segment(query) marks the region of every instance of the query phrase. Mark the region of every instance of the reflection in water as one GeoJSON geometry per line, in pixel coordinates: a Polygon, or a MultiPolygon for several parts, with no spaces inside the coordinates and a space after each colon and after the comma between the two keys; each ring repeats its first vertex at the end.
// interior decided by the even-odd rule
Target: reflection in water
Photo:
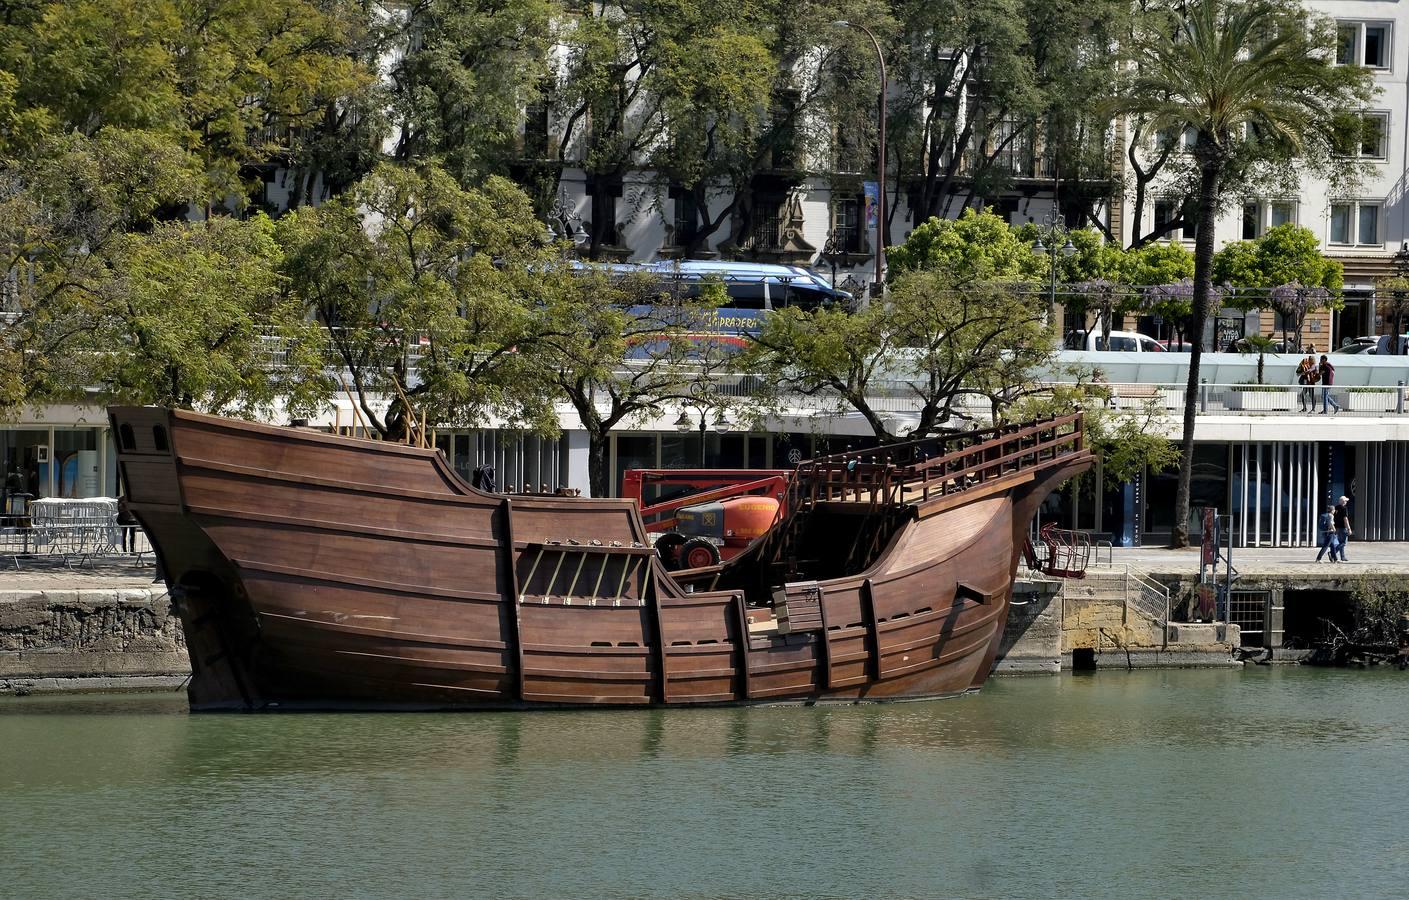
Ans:
{"type": "Polygon", "coordinates": [[[1314,896],[1341,892],[1344,877],[1362,893],[1397,893],[1409,856],[1402,820],[1406,678],[1395,672],[1348,673],[1260,667],[1244,671],[1103,673],[1091,678],[999,679],[977,694],[940,702],[850,706],[477,714],[343,714],[188,716],[181,695],[0,699],[1,883],[7,896],[374,896],[985,895],[1068,896],[1072,894],[1314,896]]]}

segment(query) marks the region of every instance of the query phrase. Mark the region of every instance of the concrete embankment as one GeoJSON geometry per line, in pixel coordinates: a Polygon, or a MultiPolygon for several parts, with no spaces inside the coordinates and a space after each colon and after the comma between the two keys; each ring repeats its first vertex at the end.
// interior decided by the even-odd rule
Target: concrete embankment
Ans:
{"type": "Polygon", "coordinates": [[[1167,623],[1166,602],[1162,586],[1120,570],[1090,569],[1082,579],[1046,579],[1036,576],[1021,578],[1015,588],[1014,601],[994,671],[998,674],[1055,674],[1065,669],[1104,668],[1201,667],[1239,665],[1231,652],[1240,642],[1237,625],[1167,623]]]}
{"type": "Polygon", "coordinates": [[[1061,580],[1030,576],[1018,585],[996,673],[1056,672],[1064,668],[1116,668],[1239,665],[1238,655],[1260,663],[1294,663],[1306,657],[1309,647],[1324,639],[1332,625],[1348,631],[1359,605],[1371,597],[1409,595],[1409,543],[1350,543],[1350,563],[1317,563],[1315,547],[1234,548],[1230,603],[1232,624],[1182,622],[1178,619],[1211,615],[1193,603],[1201,562],[1197,548],[1175,550],[1152,548],[1116,549],[1106,565],[1088,567],[1085,578],[1061,580]]]}
{"type": "Polygon", "coordinates": [[[135,570],[105,572],[50,570],[0,573],[0,694],[58,691],[168,688],[178,686],[191,671],[181,630],[164,586],[151,583],[151,571],[135,570]]]}

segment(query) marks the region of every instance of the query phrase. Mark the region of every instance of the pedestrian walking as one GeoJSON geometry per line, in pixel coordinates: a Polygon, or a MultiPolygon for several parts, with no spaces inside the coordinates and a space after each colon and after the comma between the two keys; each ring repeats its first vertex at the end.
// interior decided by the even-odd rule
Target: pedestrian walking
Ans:
{"type": "Polygon", "coordinates": [[[1336,545],[1332,552],[1334,558],[1335,552],[1339,552],[1341,562],[1347,562],[1346,548],[1349,539],[1353,532],[1351,520],[1348,514],[1348,507],[1349,497],[1341,496],[1333,511],[1333,522],[1336,533],[1336,545]]]}
{"type": "Polygon", "coordinates": [[[1322,409],[1321,414],[1327,414],[1329,405],[1335,408],[1336,414],[1341,411],[1340,405],[1332,395],[1331,388],[1334,382],[1335,366],[1331,364],[1326,355],[1320,356],[1319,375],[1322,386],[1322,409]]]}
{"type": "Polygon", "coordinates": [[[1299,364],[1296,373],[1298,382],[1301,387],[1299,396],[1302,412],[1308,413],[1314,412],[1315,400],[1315,390],[1314,386],[1319,379],[1319,370],[1314,356],[1309,352],[1299,364]]]}
{"type": "Polygon", "coordinates": [[[1326,508],[1318,518],[1319,536],[1319,551],[1315,562],[1319,562],[1329,549],[1330,555],[1329,562],[1333,563],[1337,562],[1337,537],[1334,525],[1334,518],[1332,508],[1326,508]]]}

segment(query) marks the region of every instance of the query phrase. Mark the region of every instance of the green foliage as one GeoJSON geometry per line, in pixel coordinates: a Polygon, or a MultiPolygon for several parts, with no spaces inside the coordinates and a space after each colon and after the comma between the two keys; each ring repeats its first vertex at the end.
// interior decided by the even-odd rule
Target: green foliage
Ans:
{"type": "Polygon", "coordinates": [[[1285,224],[1271,229],[1255,241],[1240,241],[1227,244],[1213,255],[1213,280],[1245,291],[1232,293],[1226,301],[1227,305],[1243,309],[1266,307],[1269,303],[1267,291],[1279,285],[1295,283],[1309,287],[1323,287],[1335,295],[1343,285],[1343,264],[1322,254],[1318,237],[1309,229],[1293,224],[1285,224]]]}
{"type": "Polygon", "coordinates": [[[384,437],[399,440],[422,426],[471,425],[490,412],[546,430],[553,429],[549,400],[534,377],[538,360],[531,351],[543,323],[542,302],[567,275],[559,271],[553,249],[541,245],[541,226],[521,189],[494,177],[481,188],[465,189],[439,167],[410,168],[383,164],[343,197],[322,207],[301,209],[279,221],[279,239],[286,255],[283,268],[294,292],[327,331],[328,364],[346,371],[365,420],[384,437]],[[392,398],[384,416],[372,401],[377,396],[392,398]]]}
{"type": "Polygon", "coordinates": [[[438,160],[463,184],[473,184],[489,174],[503,173],[511,158],[540,153],[539,148],[518,145],[522,109],[553,100],[543,92],[550,74],[548,60],[553,16],[560,14],[559,6],[549,0],[522,0],[512,3],[463,2],[459,0],[430,0],[406,5],[405,20],[387,28],[383,43],[389,45],[413,33],[417,38],[407,52],[397,54],[391,73],[389,90],[392,119],[401,128],[394,155],[399,160],[438,160]]]}
{"type": "Polygon", "coordinates": [[[0,387],[0,410],[8,411],[25,402],[111,402],[154,403],[247,415],[269,412],[280,399],[296,411],[325,403],[330,385],[320,379],[301,308],[287,302],[275,272],[279,260],[269,220],[160,221],[164,209],[199,195],[205,182],[198,161],[157,134],[107,128],[91,138],[74,133],[44,142],[22,177],[13,163],[4,182],[10,189],[0,200],[0,244],[14,253],[7,263],[33,277],[18,278],[18,314],[0,333],[0,353],[14,361],[0,387]],[[279,366],[267,350],[282,349],[279,366]]]}
{"type": "Polygon", "coordinates": [[[856,410],[880,438],[895,439],[896,424],[871,405],[874,397],[887,394],[908,397],[918,415],[909,437],[930,436],[955,417],[967,414],[959,406],[965,397],[983,397],[996,417],[1032,387],[1036,369],[1050,358],[1055,340],[1045,321],[1045,300],[995,282],[957,284],[942,271],[912,271],[897,279],[886,304],[876,303],[857,313],[826,309],[807,312],[790,307],[769,317],[743,363],[747,371],[760,371],[780,402],[797,395],[809,396],[824,404],[834,397],[837,411],[856,410]]]}
{"type": "Polygon", "coordinates": [[[1193,277],[1194,270],[1194,258],[1192,253],[1180,243],[1152,243],[1136,249],[1125,251],[1122,266],[1123,281],[1128,284],[1139,286],[1171,285],[1193,277]]]}
{"type": "Polygon", "coordinates": [[[1106,241],[1100,233],[1091,229],[1077,229],[1070,232],[1069,239],[1075,251],[1069,255],[1059,254],[1057,258],[1058,281],[1066,284],[1103,280],[1121,283],[1130,283],[1126,277],[1125,253],[1118,244],[1106,241]]]}
{"type": "Polygon", "coordinates": [[[94,138],[72,133],[43,141],[29,159],[0,161],[0,246],[5,252],[3,270],[15,273],[12,318],[0,328],[0,351],[7,363],[0,372],[0,415],[26,402],[79,400],[89,382],[80,353],[84,340],[108,314],[114,283],[123,277],[123,263],[129,251],[126,235],[151,230],[160,211],[198,194],[201,182],[197,160],[153,133],[106,129],[94,138]]]}
{"type": "Polygon", "coordinates": [[[365,48],[368,20],[356,0],[142,0],[52,0],[27,4],[25,14],[10,17],[0,28],[0,69],[17,80],[10,100],[28,135],[20,147],[33,147],[37,130],[94,136],[104,129],[135,129],[159,136],[202,159],[207,184],[200,200],[216,201],[230,195],[242,198],[250,187],[242,183],[241,167],[267,161],[271,154],[305,152],[338,104],[372,88],[376,75],[370,59],[358,55],[365,48]]]}
{"type": "Polygon", "coordinates": [[[1116,410],[1109,406],[1111,391],[1107,385],[1079,376],[1075,383],[1047,385],[1046,389],[1023,398],[1014,408],[1012,416],[1017,421],[1069,414],[1074,409],[1082,409],[1084,442],[1101,461],[1104,476],[1108,483],[1125,483],[1142,475],[1146,469],[1157,474],[1177,465],[1180,455],[1178,447],[1162,434],[1167,413],[1160,402],[1150,400],[1137,408],[1116,410]]]}
{"type": "Polygon", "coordinates": [[[998,280],[1035,281],[1047,273],[1047,261],[1033,252],[1032,245],[1002,218],[987,209],[976,211],[969,208],[957,219],[932,218],[915,228],[905,242],[889,251],[889,267],[897,275],[910,271],[933,270],[956,282],[998,280]]]}
{"type": "Polygon", "coordinates": [[[1293,224],[1286,224],[1272,229],[1254,241],[1231,242],[1214,254],[1214,279],[1237,288],[1268,288],[1295,281],[1308,286],[1319,286],[1335,291],[1341,288],[1343,268],[1339,261],[1327,258],[1321,252],[1319,241],[1312,230],[1293,224]]]}
{"type": "Polygon", "coordinates": [[[251,417],[271,414],[280,399],[290,415],[307,415],[326,405],[333,386],[321,372],[321,340],[317,328],[303,316],[303,308],[284,293],[277,272],[279,260],[272,221],[261,215],[249,220],[218,219],[205,222],[161,223],[150,232],[125,234],[119,242],[115,267],[122,275],[97,286],[102,312],[80,345],[90,364],[79,367],[91,373],[89,383],[101,385],[98,402],[172,406],[251,417]]]}

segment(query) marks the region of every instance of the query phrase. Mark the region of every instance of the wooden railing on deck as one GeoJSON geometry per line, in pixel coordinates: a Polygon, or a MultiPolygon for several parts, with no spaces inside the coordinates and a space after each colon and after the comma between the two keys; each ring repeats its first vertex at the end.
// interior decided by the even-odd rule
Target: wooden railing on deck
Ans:
{"type": "Polygon", "coordinates": [[[800,464],[796,477],[798,491],[814,501],[857,501],[880,507],[900,503],[923,501],[942,496],[1024,470],[1043,467],[1082,450],[1082,413],[1035,422],[1016,424],[883,446],[873,451],[855,451],[823,457],[800,464]]]}
{"type": "Polygon", "coordinates": [[[1076,414],[883,446],[871,451],[854,451],[822,457],[800,463],[787,489],[787,518],[767,535],[759,557],[784,567],[789,578],[798,575],[797,545],[805,520],[818,503],[839,501],[866,504],[867,526],[858,529],[848,556],[848,565],[876,553],[889,531],[890,513],[907,506],[956,493],[1017,472],[1041,468],[1082,451],[1082,414],[1076,414]]]}

